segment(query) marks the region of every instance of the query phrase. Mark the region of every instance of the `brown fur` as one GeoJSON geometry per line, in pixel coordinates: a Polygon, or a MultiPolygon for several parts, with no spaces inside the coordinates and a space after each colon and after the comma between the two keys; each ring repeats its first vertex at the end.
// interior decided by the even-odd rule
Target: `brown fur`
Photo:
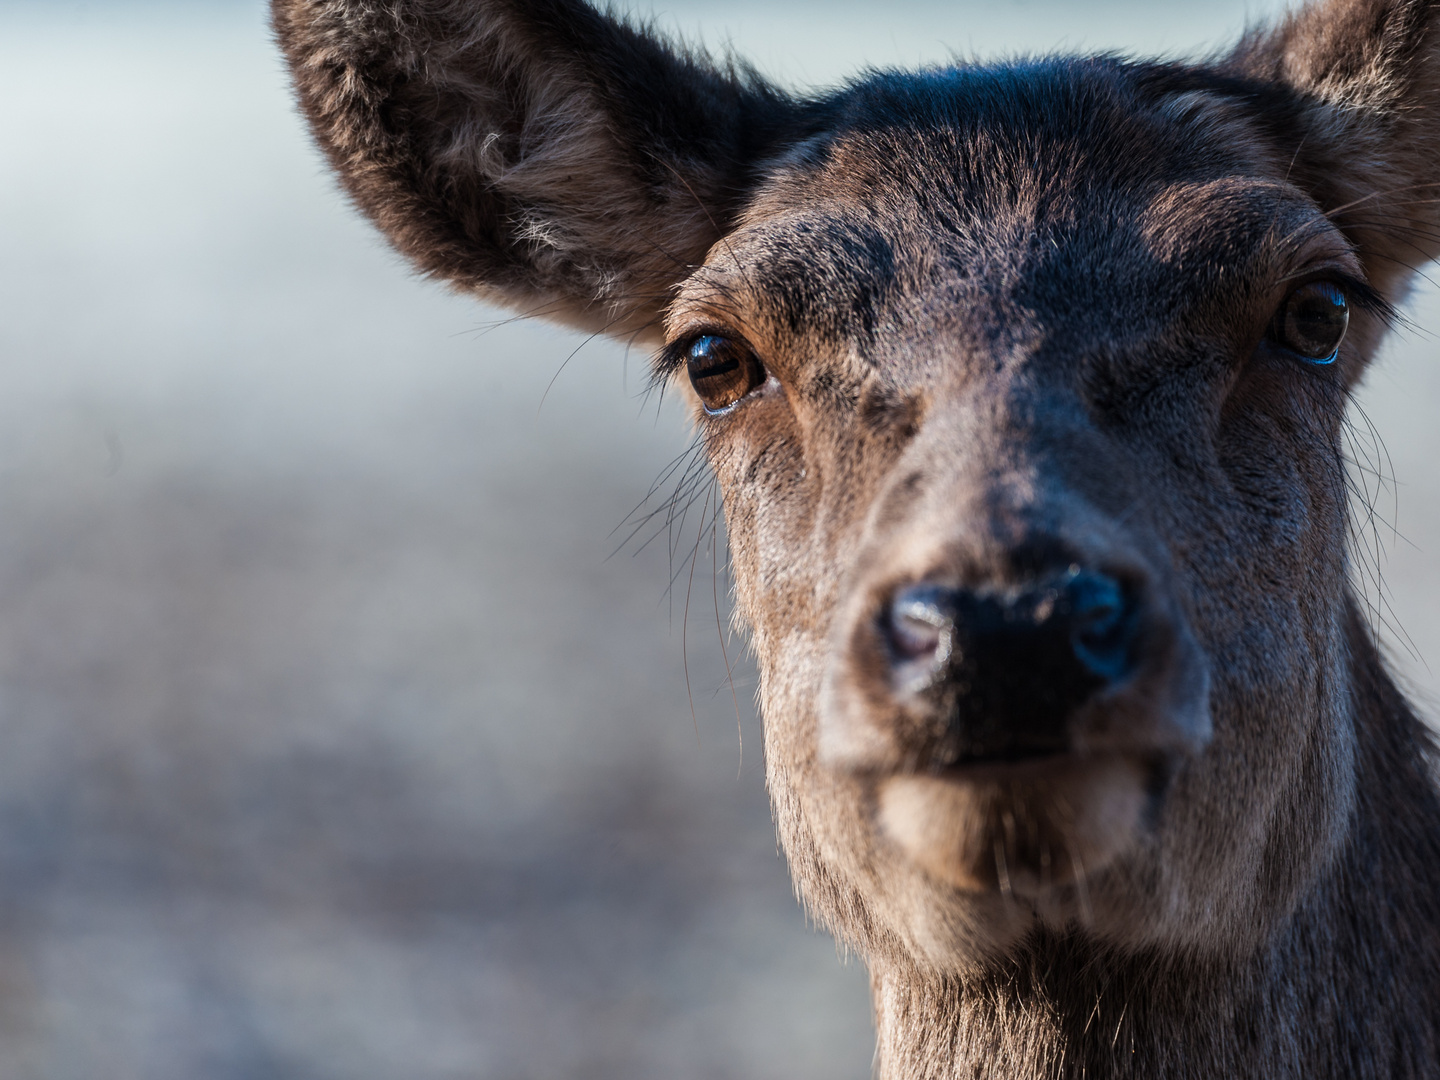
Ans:
{"type": "MultiPolygon", "coordinates": [[[[806,906],[867,959],[874,989],[882,1077],[1440,1077],[1440,815],[1429,736],[1392,683],[1347,585],[1343,413],[1417,267],[1440,252],[1440,5],[1412,0],[1329,0],[1246,37],[1232,53],[1194,66],[1062,58],[869,77],[829,96],[802,101],[568,0],[273,0],[275,25],[317,137],[360,207],[424,270],[513,306],[617,333],[664,335],[657,376],[682,379],[686,348],[704,334],[746,343],[767,376],[735,409],[696,418],[724,498],[740,611],[760,660],[769,782],[782,841],[806,906]],[[932,706],[897,692],[881,612],[909,584],[1013,592],[1063,566],[1102,567],[1137,598],[1133,671],[1067,717],[1063,754],[960,765],[932,706]],[[1275,342],[1271,319],[1296,282],[1320,274],[1368,289],[1335,365],[1309,366],[1275,342]]],[[[1044,680],[1043,670],[974,676],[1044,680]]],[[[946,705],[981,691],[956,683],[946,705]]]]}
{"type": "Polygon", "coordinates": [[[523,0],[481,5],[452,0],[397,4],[376,2],[275,6],[275,25],[318,139],[357,203],[420,268],[493,300],[590,328],[626,333],[650,326],[669,289],[719,239],[713,215],[723,216],[743,188],[750,162],[767,151],[771,137],[764,111],[780,101],[745,69],[714,70],[577,4],[523,0]]]}

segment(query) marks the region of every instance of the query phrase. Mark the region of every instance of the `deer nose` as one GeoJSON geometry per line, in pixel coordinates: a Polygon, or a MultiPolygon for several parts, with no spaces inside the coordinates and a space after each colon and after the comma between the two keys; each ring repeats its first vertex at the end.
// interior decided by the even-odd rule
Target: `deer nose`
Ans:
{"type": "Polygon", "coordinates": [[[897,590],[882,621],[889,648],[892,686],[899,697],[921,699],[944,720],[947,764],[970,758],[1026,756],[1068,749],[1068,719],[1093,697],[1124,682],[1136,668],[1137,602],[1131,590],[1109,574],[1073,567],[1048,579],[1008,589],[967,589],[925,582],[897,590]]]}

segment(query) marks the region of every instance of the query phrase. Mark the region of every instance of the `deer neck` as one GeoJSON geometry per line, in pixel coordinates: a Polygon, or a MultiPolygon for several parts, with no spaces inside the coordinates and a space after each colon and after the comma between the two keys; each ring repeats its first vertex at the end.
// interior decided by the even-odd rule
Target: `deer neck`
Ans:
{"type": "Polygon", "coordinates": [[[1362,621],[1353,618],[1351,684],[1360,749],[1356,760],[1358,795],[1345,838],[1292,913],[1258,951],[1245,957],[1213,960],[1152,950],[1122,954],[1077,929],[1061,933],[1038,931],[1013,955],[985,976],[966,980],[924,974],[906,963],[871,963],[881,1080],[921,1080],[1143,1077],[1285,1077],[1347,1075],[1429,1077],[1440,1075],[1440,1026],[1425,1004],[1440,999],[1440,802],[1436,790],[1432,739],[1389,676],[1362,621]]]}

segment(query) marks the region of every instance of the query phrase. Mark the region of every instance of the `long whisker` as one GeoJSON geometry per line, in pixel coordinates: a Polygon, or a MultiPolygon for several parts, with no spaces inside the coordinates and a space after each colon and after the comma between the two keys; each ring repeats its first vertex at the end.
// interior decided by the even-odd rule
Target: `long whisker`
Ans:
{"type": "MultiPolygon", "coordinates": [[[[726,670],[726,680],[730,690],[734,707],[739,745],[739,762],[737,766],[737,781],[743,773],[743,727],[734,680],[734,673],[729,658],[724,631],[722,627],[719,601],[718,576],[718,546],[717,531],[719,524],[719,517],[718,513],[712,517],[711,538],[712,570],[712,597],[715,609],[717,633],[726,670]]],[[[719,501],[718,488],[712,485],[711,491],[719,501]]]]}
{"type": "Polygon", "coordinates": [[[1350,202],[1331,208],[1325,211],[1326,216],[1333,216],[1378,199],[1386,199],[1391,195],[1408,191],[1421,190],[1429,188],[1440,188],[1440,182],[1423,182],[1413,184],[1375,190],[1350,202]]]}

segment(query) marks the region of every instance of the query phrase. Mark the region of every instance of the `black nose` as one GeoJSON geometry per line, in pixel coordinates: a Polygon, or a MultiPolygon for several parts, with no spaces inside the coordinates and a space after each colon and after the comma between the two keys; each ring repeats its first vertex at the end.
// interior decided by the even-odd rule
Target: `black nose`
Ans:
{"type": "Polygon", "coordinates": [[[922,582],[896,592],[883,623],[890,648],[894,689],[902,696],[915,698],[935,710],[944,727],[939,754],[945,764],[980,758],[1009,758],[1061,752],[1068,748],[1067,720],[1095,695],[1124,681],[1136,667],[1137,603],[1133,593],[1110,575],[1072,567],[1050,579],[1012,590],[972,590],[922,582]]]}

